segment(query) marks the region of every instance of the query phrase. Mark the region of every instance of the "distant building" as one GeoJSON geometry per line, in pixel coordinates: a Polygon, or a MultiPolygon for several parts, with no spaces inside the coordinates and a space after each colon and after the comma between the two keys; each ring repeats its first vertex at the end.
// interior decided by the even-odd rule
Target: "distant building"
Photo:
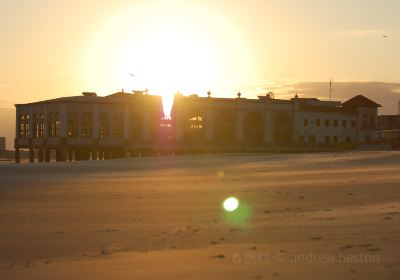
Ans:
{"type": "Polygon", "coordinates": [[[210,93],[205,97],[176,95],[171,114],[171,120],[163,120],[162,97],[137,92],[131,93],[119,92],[102,98],[93,93],[85,93],[81,96],[68,97],[16,105],[16,115],[17,121],[15,145],[17,163],[19,159],[19,149],[30,149],[30,161],[34,160],[35,150],[39,161],[50,161],[50,150],[56,150],[56,160],[103,159],[128,155],[147,154],[166,152],[178,153],[216,151],[264,151],[288,149],[304,149],[340,147],[372,142],[377,140],[377,110],[380,105],[361,95],[356,96],[343,103],[334,101],[322,101],[315,98],[300,98],[296,96],[290,100],[274,99],[272,94],[261,96],[257,99],[235,98],[213,98],[210,93]]]}
{"type": "Polygon", "coordinates": [[[378,118],[378,130],[391,130],[400,129],[400,115],[379,115],[378,118]]]}
{"type": "Polygon", "coordinates": [[[400,139],[400,115],[381,115],[379,116],[378,117],[378,132],[380,140],[384,140],[383,141],[387,140],[389,141],[396,140],[400,139]]]}
{"type": "Polygon", "coordinates": [[[4,152],[6,149],[6,138],[4,137],[0,137],[0,152],[4,152]]]}

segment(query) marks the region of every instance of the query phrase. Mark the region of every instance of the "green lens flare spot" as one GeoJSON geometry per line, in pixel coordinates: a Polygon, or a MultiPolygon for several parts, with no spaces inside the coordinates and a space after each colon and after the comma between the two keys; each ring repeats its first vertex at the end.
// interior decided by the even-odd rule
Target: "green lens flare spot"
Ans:
{"type": "Polygon", "coordinates": [[[226,199],[225,199],[223,203],[223,207],[226,211],[231,212],[235,211],[238,208],[239,204],[239,200],[234,197],[230,197],[226,199]]]}

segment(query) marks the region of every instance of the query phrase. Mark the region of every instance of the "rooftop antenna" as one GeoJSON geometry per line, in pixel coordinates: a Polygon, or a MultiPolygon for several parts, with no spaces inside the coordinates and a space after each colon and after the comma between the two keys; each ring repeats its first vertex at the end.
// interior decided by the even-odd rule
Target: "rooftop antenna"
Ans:
{"type": "Polygon", "coordinates": [[[330,78],[329,91],[329,100],[332,101],[332,89],[333,91],[332,86],[333,78],[330,78]]]}

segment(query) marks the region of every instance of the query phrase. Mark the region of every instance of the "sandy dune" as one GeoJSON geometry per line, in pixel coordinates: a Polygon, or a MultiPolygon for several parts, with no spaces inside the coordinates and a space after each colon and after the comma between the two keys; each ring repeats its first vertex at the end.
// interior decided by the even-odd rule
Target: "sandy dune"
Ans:
{"type": "Polygon", "coordinates": [[[93,162],[26,164],[17,165],[6,163],[0,165],[0,279],[400,279],[400,152],[358,152],[337,154],[249,155],[214,155],[147,158],[93,162]],[[220,204],[230,195],[236,196],[241,202],[239,209],[232,213],[225,213],[220,204]]]}

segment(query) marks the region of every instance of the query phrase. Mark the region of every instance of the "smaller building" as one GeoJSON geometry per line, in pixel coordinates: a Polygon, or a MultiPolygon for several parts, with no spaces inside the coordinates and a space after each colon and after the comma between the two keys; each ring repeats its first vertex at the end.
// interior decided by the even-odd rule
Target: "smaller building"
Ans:
{"type": "Polygon", "coordinates": [[[380,140],[384,142],[387,141],[391,142],[392,141],[399,140],[400,138],[400,115],[381,115],[379,116],[378,117],[378,132],[380,140]]]}
{"type": "Polygon", "coordinates": [[[0,152],[4,152],[6,149],[6,138],[4,137],[0,137],[0,152]]]}
{"type": "Polygon", "coordinates": [[[400,115],[379,115],[378,118],[378,130],[391,130],[400,129],[400,115]]]}

